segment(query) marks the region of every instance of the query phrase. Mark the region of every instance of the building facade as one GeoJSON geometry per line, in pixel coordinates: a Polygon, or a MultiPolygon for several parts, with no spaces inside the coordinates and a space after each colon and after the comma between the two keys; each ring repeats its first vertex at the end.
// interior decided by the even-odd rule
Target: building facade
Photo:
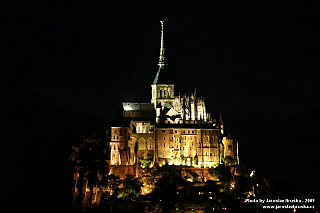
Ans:
{"type": "Polygon", "coordinates": [[[222,160],[229,156],[239,162],[238,151],[238,143],[229,135],[224,135],[223,123],[221,113],[217,122],[206,110],[205,99],[197,94],[196,89],[189,94],[180,95],[175,96],[174,84],[171,80],[169,74],[166,70],[164,41],[164,22],[161,20],[161,43],[158,70],[151,86],[151,103],[143,103],[123,102],[122,107],[121,116],[122,122],[111,126],[110,131],[109,143],[110,149],[110,164],[113,166],[133,166],[138,164],[140,159],[152,159],[154,163],[160,166],[165,164],[174,165],[181,165],[192,166],[202,168],[210,168],[215,167],[222,162],[222,160]]]}
{"type": "Polygon", "coordinates": [[[197,171],[201,170],[203,180],[207,177],[204,173],[220,164],[229,157],[229,163],[231,158],[239,162],[238,151],[238,144],[229,134],[225,136],[222,116],[217,120],[211,117],[211,114],[207,112],[204,98],[198,95],[196,89],[189,94],[179,94],[175,96],[174,84],[171,80],[164,61],[164,53],[163,20],[161,26],[161,43],[158,70],[151,86],[151,103],[123,102],[120,111],[120,121],[111,123],[106,132],[106,138],[95,136],[85,136],[74,142],[70,156],[70,163],[74,168],[74,173],[72,189],[72,204],[75,208],[92,207],[93,203],[103,206],[107,206],[106,201],[109,195],[108,181],[107,176],[111,174],[124,178],[127,173],[139,177],[139,172],[144,172],[138,169],[146,165],[150,167],[168,165],[184,165],[183,171],[186,175],[188,170],[197,171]]]}

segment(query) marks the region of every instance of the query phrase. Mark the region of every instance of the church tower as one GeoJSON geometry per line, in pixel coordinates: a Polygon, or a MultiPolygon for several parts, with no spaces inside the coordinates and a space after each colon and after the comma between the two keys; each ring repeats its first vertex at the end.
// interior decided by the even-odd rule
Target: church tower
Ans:
{"type": "Polygon", "coordinates": [[[161,25],[161,40],[160,53],[158,67],[159,65],[158,71],[154,80],[151,86],[152,90],[152,96],[151,103],[153,103],[155,108],[157,112],[163,107],[166,105],[170,105],[166,107],[168,107],[173,106],[174,98],[175,100],[174,93],[174,84],[171,82],[170,77],[168,71],[165,67],[167,65],[164,61],[165,57],[164,55],[165,51],[164,44],[164,21],[160,21],[161,25]]]}

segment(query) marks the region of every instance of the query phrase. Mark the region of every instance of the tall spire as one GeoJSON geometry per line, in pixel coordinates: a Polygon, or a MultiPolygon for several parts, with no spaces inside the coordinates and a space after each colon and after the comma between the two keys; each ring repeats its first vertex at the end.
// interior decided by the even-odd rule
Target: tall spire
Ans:
{"type": "Polygon", "coordinates": [[[170,83],[168,77],[163,72],[160,78],[160,71],[163,70],[164,70],[164,66],[167,65],[164,61],[165,56],[164,55],[165,51],[164,44],[164,21],[160,21],[161,25],[161,44],[160,48],[159,63],[157,64],[159,67],[158,71],[155,78],[153,82],[153,86],[155,84],[159,84],[159,82],[164,83],[170,83]]]}
{"type": "Polygon", "coordinates": [[[165,50],[164,46],[164,42],[163,29],[164,21],[160,21],[161,25],[161,44],[160,51],[159,60],[159,64],[158,64],[160,69],[163,69],[165,64],[164,61],[165,56],[164,55],[165,50]]]}

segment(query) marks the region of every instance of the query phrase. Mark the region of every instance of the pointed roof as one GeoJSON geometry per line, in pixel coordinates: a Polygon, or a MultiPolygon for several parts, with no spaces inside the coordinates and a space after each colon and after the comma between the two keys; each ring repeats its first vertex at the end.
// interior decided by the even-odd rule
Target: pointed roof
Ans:
{"type": "Polygon", "coordinates": [[[166,114],[166,115],[171,116],[179,115],[179,113],[173,108],[169,109],[169,110],[166,114]]]}
{"type": "Polygon", "coordinates": [[[165,56],[164,55],[165,51],[164,44],[163,27],[164,21],[160,21],[161,25],[161,45],[160,49],[159,62],[158,64],[159,68],[157,73],[153,82],[153,86],[155,84],[172,84],[172,81],[170,81],[169,73],[166,67],[166,69],[165,70],[165,65],[167,65],[164,61],[165,56]],[[160,74],[161,71],[161,76],[160,74]]]}
{"type": "Polygon", "coordinates": [[[164,68],[162,69],[159,67],[158,71],[155,78],[153,82],[153,86],[155,84],[173,84],[173,82],[170,77],[169,74],[167,67],[165,70],[164,68]]]}

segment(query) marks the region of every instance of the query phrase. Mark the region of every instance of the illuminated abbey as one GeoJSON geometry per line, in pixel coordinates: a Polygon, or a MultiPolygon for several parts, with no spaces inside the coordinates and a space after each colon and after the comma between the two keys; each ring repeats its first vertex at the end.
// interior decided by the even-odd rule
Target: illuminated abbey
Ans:
{"type": "MultiPolygon", "coordinates": [[[[175,97],[175,88],[166,68],[164,52],[163,21],[161,21],[161,42],[159,62],[159,68],[151,85],[151,101],[147,103],[122,102],[120,121],[111,123],[106,132],[106,141],[102,138],[95,135],[82,137],[80,141],[73,144],[70,156],[70,163],[74,168],[72,192],[72,205],[77,208],[90,207],[95,203],[103,205],[109,195],[114,193],[106,183],[110,174],[123,179],[129,174],[141,179],[148,177],[145,172],[144,168],[156,168],[165,165],[181,165],[181,177],[188,181],[194,181],[188,179],[189,172],[197,173],[202,181],[211,180],[215,181],[220,180],[209,174],[209,170],[227,161],[234,163],[239,163],[238,150],[238,143],[231,136],[224,133],[224,128],[221,113],[218,119],[214,119],[207,111],[204,98],[197,94],[196,89],[189,94],[179,94],[175,97]]],[[[141,194],[151,193],[152,187],[147,184],[143,186],[141,194]]]]}
{"type": "Polygon", "coordinates": [[[222,160],[229,156],[239,162],[238,151],[238,143],[228,135],[224,135],[224,129],[221,114],[218,119],[212,118],[211,114],[207,112],[204,98],[197,94],[196,89],[189,94],[180,94],[175,97],[175,90],[174,85],[166,71],[164,40],[163,32],[164,22],[161,20],[161,42],[159,62],[158,64],[159,68],[151,86],[151,103],[122,102],[122,122],[114,123],[107,132],[109,140],[108,144],[110,149],[110,162],[111,166],[130,166],[137,169],[140,159],[152,159],[154,165],[160,166],[165,164],[172,165],[179,165],[192,166],[200,168],[210,168],[215,167],[222,162],[222,160]]]}

